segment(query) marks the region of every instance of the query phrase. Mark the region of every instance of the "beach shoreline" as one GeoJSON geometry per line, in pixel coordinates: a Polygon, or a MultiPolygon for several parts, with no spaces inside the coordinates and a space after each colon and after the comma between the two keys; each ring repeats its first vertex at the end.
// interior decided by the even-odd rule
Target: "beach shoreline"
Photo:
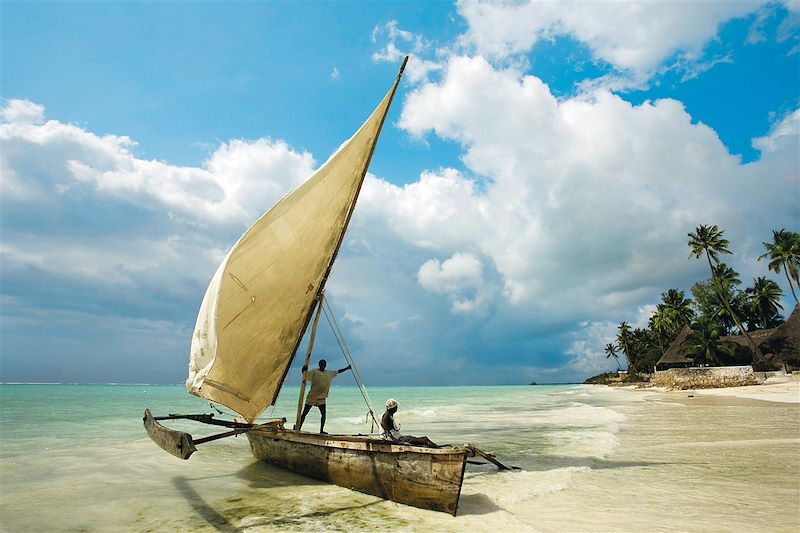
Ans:
{"type": "Polygon", "coordinates": [[[614,389],[656,393],[658,397],[671,399],[692,397],[697,398],[701,397],[710,398],[734,398],[742,400],[749,400],[793,404],[800,404],[800,382],[766,383],[746,386],[700,389],[670,390],[664,387],[653,386],[643,387],[636,385],[613,386],[614,389]]]}

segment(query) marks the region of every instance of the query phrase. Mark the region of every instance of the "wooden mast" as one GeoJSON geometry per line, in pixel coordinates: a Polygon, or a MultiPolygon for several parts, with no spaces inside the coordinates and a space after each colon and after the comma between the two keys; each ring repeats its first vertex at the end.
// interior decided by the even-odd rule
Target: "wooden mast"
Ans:
{"type": "MultiPolygon", "coordinates": [[[[407,63],[410,56],[406,56],[402,63],[395,82],[392,88],[388,103],[376,132],[375,138],[372,143],[362,174],[352,202],[349,209],[336,246],[329,262],[327,268],[317,289],[317,296],[314,300],[319,300],[319,296],[324,292],[325,285],[329,276],[342,243],[362,187],[364,178],[368,169],[370,163],[385,120],[407,63]]],[[[294,358],[313,314],[314,309],[313,304],[308,311],[302,328],[292,351],[292,359],[294,358]]],[[[273,398],[270,404],[274,405],[283,383],[291,366],[291,361],[286,367],[280,381],[281,385],[277,389],[273,398]]]]}
{"type": "Polygon", "coordinates": [[[303,373],[303,378],[301,383],[296,415],[296,419],[294,429],[298,431],[300,430],[300,425],[301,413],[303,405],[303,401],[307,381],[306,376],[306,372],[309,366],[310,358],[314,345],[317,328],[323,305],[324,293],[320,293],[317,300],[317,312],[312,326],[309,343],[305,357],[304,366],[307,369],[303,373]]]}

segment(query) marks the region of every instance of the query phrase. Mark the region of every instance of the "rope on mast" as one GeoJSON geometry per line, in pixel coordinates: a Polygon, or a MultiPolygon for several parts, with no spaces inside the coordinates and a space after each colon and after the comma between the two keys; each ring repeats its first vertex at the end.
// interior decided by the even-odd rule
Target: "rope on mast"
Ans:
{"type": "Polygon", "coordinates": [[[342,332],[337,322],[327,299],[323,301],[323,312],[329,324],[339,346],[346,360],[351,367],[353,374],[363,398],[368,407],[369,411],[368,415],[372,420],[372,424],[371,432],[374,432],[375,427],[381,427],[375,416],[374,407],[367,392],[364,384],[342,332]]]}

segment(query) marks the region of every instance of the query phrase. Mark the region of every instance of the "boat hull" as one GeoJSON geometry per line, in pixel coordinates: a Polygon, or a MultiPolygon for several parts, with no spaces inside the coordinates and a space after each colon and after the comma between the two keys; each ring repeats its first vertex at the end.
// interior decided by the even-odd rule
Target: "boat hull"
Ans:
{"type": "Polygon", "coordinates": [[[262,426],[257,426],[247,433],[254,456],[272,465],[312,478],[414,507],[456,514],[468,451],[464,448],[433,449],[394,444],[389,441],[360,436],[320,435],[262,426]]]}

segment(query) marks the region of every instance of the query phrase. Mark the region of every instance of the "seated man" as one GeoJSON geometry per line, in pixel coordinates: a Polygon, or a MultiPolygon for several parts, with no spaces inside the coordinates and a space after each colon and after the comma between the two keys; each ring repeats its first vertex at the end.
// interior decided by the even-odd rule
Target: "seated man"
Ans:
{"type": "Polygon", "coordinates": [[[397,402],[393,399],[389,399],[386,403],[386,411],[383,415],[381,421],[381,426],[384,432],[383,437],[399,444],[403,444],[434,448],[441,448],[426,437],[415,437],[400,434],[398,429],[395,425],[393,417],[398,408],[397,402]]]}

